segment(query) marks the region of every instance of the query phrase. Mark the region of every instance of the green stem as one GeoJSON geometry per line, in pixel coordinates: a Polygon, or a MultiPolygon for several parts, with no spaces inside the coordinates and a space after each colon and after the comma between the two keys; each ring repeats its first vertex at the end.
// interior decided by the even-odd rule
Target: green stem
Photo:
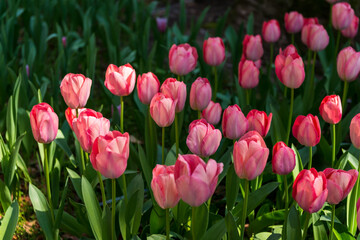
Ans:
{"type": "Polygon", "coordinates": [[[348,90],[349,86],[349,84],[345,79],[344,84],[344,86],[342,100],[342,111],[345,112],[346,103],[348,90]]]}
{"type": "Polygon", "coordinates": [[[305,212],[306,216],[306,218],[304,228],[302,239],[303,240],[307,239],[306,238],[308,228],[309,222],[311,215],[311,213],[305,212]]]}
{"type": "Polygon", "coordinates": [[[120,96],[121,108],[120,124],[121,133],[124,133],[124,129],[123,122],[124,118],[123,120],[124,110],[124,105],[123,96],[120,96]]]}
{"type": "Polygon", "coordinates": [[[126,179],[125,174],[122,174],[121,178],[122,176],[123,186],[123,192],[125,201],[127,202],[128,198],[127,197],[127,192],[126,179]]]}
{"type": "Polygon", "coordinates": [[[250,93],[251,89],[247,89],[245,90],[246,92],[246,103],[249,107],[250,103],[250,99],[251,91],[250,93]]]}
{"type": "Polygon", "coordinates": [[[287,239],[287,235],[286,237],[287,232],[286,227],[287,227],[287,223],[288,207],[289,198],[288,195],[288,190],[287,175],[283,175],[284,184],[285,198],[285,206],[284,223],[283,227],[284,231],[283,232],[283,237],[284,235],[283,239],[287,239]]]}
{"type": "Polygon", "coordinates": [[[53,224],[55,220],[54,216],[52,200],[51,193],[50,178],[49,167],[48,150],[48,145],[44,144],[43,143],[44,155],[44,169],[45,173],[46,185],[48,201],[50,209],[51,217],[53,224]]]}
{"type": "Polygon", "coordinates": [[[110,239],[114,240],[116,236],[115,235],[115,216],[116,200],[116,179],[112,179],[112,207],[111,224],[111,234],[112,238],[110,239]]]}
{"type": "Polygon", "coordinates": [[[241,240],[245,239],[244,238],[245,229],[245,225],[247,214],[248,194],[249,196],[249,180],[245,179],[245,187],[244,192],[245,190],[244,202],[242,215],[241,228],[241,240]]]}
{"type": "Polygon", "coordinates": [[[164,147],[165,143],[165,127],[162,127],[162,165],[164,165],[164,159],[165,151],[164,147]]]}
{"type": "Polygon", "coordinates": [[[285,85],[284,87],[284,98],[287,98],[287,91],[288,89],[285,85]]]}
{"type": "Polygon", "coordinates": [[[269,82],[271,78],[271,74],[273,59],[274,43],[271,43],[270,46],[270,61],[268,69],[268,76],[269,82]]]}
{"type": "Polygon", "coordinates": [[[289,112],[288,125],[286,139],[286,145],[288,145],[288,143],[290,136],[291,127],[292,121],[293,110],[294,98],[294,90],[295,89],[291,88],[291,94],[290,107],[289,112]]]}
{"type": "Polygon", "coordinates": [[[194,222],[195,217],[195,213],[196,207],[192,207],[192,215],[191,222],[192,238],[194,240],[196,240],[195,235],[196,237],[195,233],[194,222]]]}
{"type": "Polygon", "coordinates": [[[317,53],[318,52],[314,51],[313,58],[312,68],[311,70],[310,87],[310,94],[311,98],[310,101],[311,105],[313,101],[313,95],[314,97],[313,91],[314,93],[314,81],[315,69],[316,57],[317,53]]]}
{"type": "Polygon", "coordinates": [[[175,113],[175,132],[176,148],[176,159],[179,153],[179,139],[178,124],[178,113],[175,113]]]}
{"type": "Polygon", "coordinates": [[[332,240],[333,238],[333,234],[334,236],[333,231],[334,227],[335,211],[335,204],[332,204],[332,214],[331,223],[331,227],[329,235],[329,240],[332,240]]]}
{"type": "Polygon", "coordinates": [[[82,174],[86,173],[85,172],[85,168],[87,167],[85,167],[84,152],[82,148],[80,147],[81,158],[82,170],[82,174]]]}
{"type": "Polygon", "coordinates": [[[337,54],[339,47],[341,35],[341,33],[338,29],[336,43],[334,55],[334,59],[338,58],[337,57],[337,54]]]}
{"type": "Polygon", "coordinates": [[[214,91],[212,96],[212,100],[215,101],[216,101],[216,98],[218,86],[218,81],[217,70],[216,66],[213,66],[212,68],[214,76],[215,82],[214,91]]]}
{"type": "Polygon", "coordinates": [[[312,148],[310,145],[309,150],[309,160],[308,169],[310,170],[312,166],[312,148]]]}
{"type": "Polygon", "coordinates": [[[97,174],[100,186],[102,196],[103,208],[104,210],[106,206],[106,198],[105,194],[104,185],[102,179],[101,173],[98,171],[97,170],[97,174]]]}
{"type": "Polygon", "coordinates": [[[201,119],[201,112],[202,111],[198,110],[198,119],[201,119]]]}
{"type": "Polygon", "coordinates": [[[169,212],[169,208],[166,208],[165,212],[166,210],[166,240],[169,240],[170,239],[169,235],[170,237],[170,221],[169,212]]]}
{"type": "Polygon", "coordinates": [[[291,42],[293,46],[295,42],[294,37],[294,33],[292,33],[291,36],[291,42]]]}
{"type": "Polygon", "coordinates": [[[308,55],[307,63],[307,67],[306,65],[307,71],[308,76],[309,74],[311,63],[311,51],[312,50],[308,49],[307,57],[308,55]]]}
{"type": "Polygon", "coordinates": [[[333,143],[332,150],[332,165],[331,165],[334,169],[335,164],[336,146],[336,128],[335,124],[332,124],[332,145],[333,143]]]}

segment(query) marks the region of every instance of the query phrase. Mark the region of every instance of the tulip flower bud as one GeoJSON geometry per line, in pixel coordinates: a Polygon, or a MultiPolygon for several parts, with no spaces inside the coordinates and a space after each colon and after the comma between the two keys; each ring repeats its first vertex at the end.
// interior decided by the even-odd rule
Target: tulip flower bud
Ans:
{"type": "Polygon", "coordinates": [[[312,18],[304,18],[304,25],[303,26],[310,24],[319,24],[318,18],[316,17],[312,18]]]}
{"type": "Polygon", "coordinates": [[[86,104],[89,97],[92,83],[92,80],[88,78],[81,74],[76,74],[68,73],[63,79],[60,85],[60,90],[65,102],[68,106],[69,107],[73,109],[79,108],[83,108],[86,104]]]}
{"type": "Polygon", "coordinates": [[[300,144],[310,147],[311,146],[312,147],[318,144],[320,140],[321,136],[321,130],[318,118],[317,116],[313,116],[312,114],[308,114],[307,116],[299,115],[296,119],[292,128],[292,132],[294,137],[298,140],[300,144]]]}
{"type": "Polygon", "coordinates": [[[323,171],[324,175],[325,174],[327,181],[328,196],[326,201],[331,204],[338,204],[347,197],[347,196],[350,192],[354,186],[357,180],[358,176],[358,171],[354,169],[347,171],[345,171],[340,169],[336,169],[328,168],[323,171]]]}
{"type": "Polygon", "coordinates": [[[349,46],[341,50],[338,55],[337,60],[337,71],[340,78],[344,81],[351,82],[355,80],[358,76],[360,71],[360,52],[356,52],[353,48],[349,46]]]}
{"type": "Polygon", "coordinates": [[[242,88],[249,89],[254,88],[258,85],[259,81],[259,69],[258,69],[253,61],[247,60],[243,59],[245,60],[239,62],[238,71],[238,78],[239,84],[242,88]]]}
{"type": "Polygon", "coordinates": [[[176,111],[177,113],[182,111],[184,107],[186,99],[187,92],[185,83],[178,81],[174,78],[167,78],[163,83],[161,86],[161,91],[166,97],[170,97],[171,98],[176,102],[176,111]]]}
{"type": "Polygon", "coordinates": [[[326,96],[322,101],[319,108],[320,114],[324,120],[326,122],[332,124],[336,124],[341,121],[342,113],[342,106],[340,97],[337,95],[329,95],[331,96],[326,96]]]}
{"type": "Polygon", "coordinates": [[[313,51],[319,51],[324,50],[327,46],[329,42],[329,36],[327,32],[323,26],[319,24],[307,24],[302,28],[301,37],[302,42],[310,49],[313,51]]]}
{"type": "Polygon", "coordinates": [[[285,13],[285,28],[288,33],[295,33],[300,32],[302,28],[304,23],[304,20],[303,15],[295,11],[293,11],[289,13],[285,13]]]}
{"type": "Polygon", "coordinates": [[[296,162],[295,154],[293,150],[287,146],[284,142],[280,141],[275,144],[273,148],[272,159],[272,171],[276,174],[282,175],[286,175],[290,173],[295,168],[296,162]]]}
{"type": "Polygon", "coordinates": [[[219,103],[215,103],[212,101],[210,101],[210,102],[206,108],[202,111],[202,117],[209,123],[213,125],[215,125],[219,123],[221,118],[222,110],[221,106],[219,103]]]}
{"type": "Polygon", "coordinates": [[[218,37],[214,37],[216,38],[209,38],[203,42],[203,54],[204,60],[208,65],[213,66],[217,66],[221,64],[225,59],[225,49],[224,44],[222,39],[218,37]]]}
{"type": "Polygon", "coordinates": [[[219,174],[223,171],[223,163],[217,163],[214,159],[209,159],[206,164],[199,156],[189,154],[187,155],[181,155],[179,154],[175,164],[175,179],[178,192],[182,200],[188,204],[193,207],[199,206],[209,199],[213,194],[215,190],[217,183],[219,174]]]}
{"type": "Polygon", "coordinates": [[[151,116],[155,122],[156,122],[159,127],[167,127],[171,125],[174,120],[175,116],[175,111],[176,101],[174,102],[172,98],[168,97],[167,97],[162,93],[157,93],[152,99],[150,105],[150,112],[151,116]]]}
{"type": "Polygon", "coordinates": [[[207,78],[204,78],[198,77],[193,83],[191,87],[190,94],[190,105],[193,110],[199,110],[201,111],[206,108],[210,101],[211,101],[212,91],[211,86],[207,78]]]}
{"type": "Polygon", "coordinates": [[[167,18],[157,17],[156,20],[158,30],[163,33],[166,31],[167,26],[167,22],[168,22],[167,18]]]}
{"type": "Polygon", "coordinates": [[[133,90],[135,86],[136,76],[135,70],[133,68],[130,64],[123,65],[118,67],[114,64],[110,64],[107,69],[106,72],[105,77],[105,81],[104,83],[107,89],[113,94],[117,96],[128,96],[133,90]]]}
{"type": "Polygon", "coordinates": [[[331,18],[333,27],[337,30],[343,30],[349,27],[354,17],[354,10],[352,9],[350,4],[345,2],[339,2],[341,3],[337,3],[332,6],[332,14],[331,18]]]}
{"type": "Polygon", "coordinates": [[[193,47],[186,43],[187,44],[181,44],[177,46],[177,45],[173,44],[169,52],[169,64],[171,72],[175,74],[180,76],[185,75],[194,70],[196,66],[198,57],[197,51],[195,47],[193,47]]]}
{"type": "Polygon", "coordinates": [[[149,105],[151,101],[151,100],[156,93],[159,92],[160,87],[160,83],[156,75],[150,72],[149,72],[138,76],[137,85],[137,91],[139,99],[143,104],[149,105]]]}
{"type": "Polygon", "coordinates": [[[280,30],[280,26],[278,21],[274,19],[273,19],[269,21],[268,22],[264,21],[262,27],[262,35],[265,41],[268,42],[272,43],[278,41],[280,37],[281,32],[280,30]]]}
{"type": "Polygon", "coordinates": [[[62,42],[64,49],[67,45],[67,40],[66,36],[63,36],[62,38],[62,42]]]}
{"type": "MultiPolygon", "coordinates": [[[[65,112],[65,116],[68,123],[71,129],[73,129],[73,120],[77,118],[76,113],[76,109],[67,108],[65,112]]],[[[88,108],[79,108],[81,109],[77,109],[78,113],[78,115],[82,112],[86,110],[88,108]]]]}
{"type": "Polygon", "coordinates": [[[97,137],[94,142],[92,150],[90,157],[90,160],[95,170],[100,172],[104,176],[111,179],[115,179],[119,177],[124,173],[127,166],[127,161],[129,157],[129,134],[126,132],[123,134],[118,131],[110,131],[106,135],[97,137]]]}
{"type": "Polygon", "coordinates": [[[243,41],[243,53],[246,59],[253,61],[257,61],[258,60],[262,57],[263,53],[262,41],[260,35],[252,36],[254,35],[245,35],[245,37],[243,41]]]}
{"type": "Polygon", "coordinates": [[[248,128],[248,121],[242,112],[239,106],[235,104],[226,108],[223,113],[222,128],[224,137],[231,139],[237,139],[239,138],[247,132],[248,128]]]}
{"type": "Polygon", "coordinates": [[[28,79],[30,76],[30,71],[29,66],[27,63],[25,67],[26,68],[26,72],[28,79]]]}
{"type": "Polygon", "coordinates": [[[38,104],[33,107],[30,113],[30,122],[34,138],[37,142],[46,144],[52,142],[56,138],[58,130],[58,117],[51,106],[44,102],[38,104]]]}
{"type": "Polygon", "coordinates": [[[269,153],[269,149],[267,148],[265,143],[263,139],[259,133],[255,131],[249,131],[234,144],[233,157],[235,171],[239,178],[243,179],[252,180],[254,179],[262,173],[265,167],[269,153]]]}
{"type": "Polygon", "coordinates": [[[309,170],[305,169],[300,172],[296,178],[293,185],[293,190],[292,195],[294,199],[305,212],[313,213],[319,211],[323,206],[327,198],[328,194],[327,183],[325,175],[323,172],[318,172],[313,167],[309,170]]]}
{"type": "Polygon", "coordinates": [[[347,38],[353,38],[357,35],[358,31],[359,23],[359,18],[356,16],[355,15],[350,25],[346,29],[342,30],[341,31],[342,35],[347,38]]]}
{"type": "Polygon", "coordinates": [[[360,149],[360,113],[356,115],[355,115],[351,121],[350,126],[350,138],[353,145],[358,149],[360,149]]]}
{"type": "Polygon", "coordinates": [[[255,108],[248,113],[246,118],[247,118],[249,126],[248,130],[251,131],[253,130],[258,132],[262,137],[265,137],[267,134],[270,128],[272,117],[272,113],[268,114],[270,115],[268,117],[265,112],[256,110],[255,108]]]}

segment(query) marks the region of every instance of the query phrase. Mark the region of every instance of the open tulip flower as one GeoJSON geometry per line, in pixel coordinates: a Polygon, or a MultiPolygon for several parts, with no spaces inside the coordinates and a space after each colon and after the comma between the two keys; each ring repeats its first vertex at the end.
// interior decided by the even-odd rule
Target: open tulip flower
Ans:
{"type": "Polygon", "coordinates": [[[171,125],[173,123],[175,115],[175,110],[176,102],[174,102],[172,98],[164,96],[166,95],[162,93],[157,93],[152,99],[150,105],[150,113],[153,119],[157,124],[160,127],[167,127],[171,125]]]}
{"type": "Polygon", "coordinates": [[[300,144],[313,147],[319,143],[321,136],[321,130],[318,118],[317,116],[313,116],[312,114],[308,114],[307,116],[303,116],[301,115],[297,117],[294,123],[292,130],[294,137],[298,140],[300,144]]]}
{"type": "Polygon", "coordinates": [[[105,77],[105,81],[104,83],[111,93],[117,96],[126,96],[130,94],[133,90],[135,86],[136,76],[135,70],[133,68],[130,64],[123,65],[118,67],[114,64],[110,64],[107,69],[106,72],[105,77]]]}
{"type": "Polygon", "coordinates": [[[176,103],[176,111],[177,113],[182,111],[185,105],[186,98],[187,94],[186,90],[186,86],[184,82],[179,81],[174,78],[167,78],[161,86],[161,87],[160,91],[167,97],[172,98],[176,103]]]}
{"type": "Polygon", "coordinates": [[[284,23],[285,21],[285,28],[288,33],[295,33],[300,32],[302,28],[304,23],[304,20],[303,15],[295,11],[291,11],[293,12],[285,13],[284,23]]]}
{"type": "Polygon", "coordinates": [[[35,140],[40,143],[50,143],[56,138],[58,130],[58,117],[51,106],[46,103],[39,103],[33,107],[30,113],[30,122],[33,135],[35,140]]]}
{"type": "Polygon", "coordinates": [[[350,4],[345,2],[341,2],[334,4],[332,7],[332,14],[331,18],[333,27],[337,30],[343,30],[349,27],[354,17],[354,10],[352,9],[350,4]]]}
{"type": "Polygon", "coordinates": [[[202,112],[202,117],[209,123],[213,125],[215,125],[219,123],[221,118],[222,110],[220,103],[215,103],[212,101],[210,101],[208,105],[202,112]]]}
{"type": "Polygon", "coordinates": [[[353,117],[350,124],[350,138],[353,145],[358,149],[360,149],[360,113],[359,113],[353,117]]]}
{"type": "Polygon", "coordinates": [[[317,24],[307,24],[302,28],[301,37],[302,42],[311,50],[317,52],[325,49],[329,43],[329,36],[323,25],[317,24]]]}
{"type": "Polygon", "coordinates": [[[224,137],[235,140],[239,138],[247,132],[248,128],[248,121],[246,117],[244,115],[239,106],[235,104],[235,105],[230,106],[224,110],[223,114],[222,125],[222,129],[224,137]]]}
{"type": "Polygon", "coordinates": [[[256,61],[260,59],[261,58],[263,54],[263,50],[261,36],[259,35],[254,36],[252,35],[245,35],[245,37],[243,41],[243,53],[246,59],[253,61],[256,61]]]}
{"type": "Polygon", "coordinates": [[[293,171],[295,167],[296,163],[295,155],[294,151],[290,148],[283,142],[280,141],[275,144],[273,148],[272,157],[272,169],[274,173],[281,175],[286,175],[293,171]]]}
{"type": "Polygon", "coordinates": [[[353,38],[357,35],[358,31],[359,23],[359,18],[356,16],[355,15],[352,21],[348,27],[342,30],[341,29],[341,34],[345,37],[349,38],[353,38]]]}
{"type": "Polygon", "coordinates": [[[242,88],[249,89],[254,88],[258,85],[259,81],[259,76],[260,72],[253,61],[244,59],[244,60],[239,62],[238,71],[238,78],[239,84],[242,88]]]}
{"type": "Polygon", "coordinates": [[[204,78],[198,77],[192,84],[190,92],[190,105],[193,110],[196,110],[201,111],[206,108],[211,100],[212,92],[211,86],[207,78],[204,78]]]}
{"type": "Polygon", "coordinates": [[[268,117],[265,112],[261,111],[259,111],[255,109],[252,109],[248,114],[246,118],[247,118],[249,126],[249,131],[255,130],[256,131],[263,137],[265,137],[267,134],[270,128],[272,117],[272,113],[270,113],[268,117]]]}
{"type": "Polygon", "coordinates": [[[336,124],[341,121],[342,113],[342,109],[341,100],[339,96],[337,95],[329,95],[331,96],[326,96],[322,101],[319,108],[320,114],[324,120],[326,122],[332,124],[336,124]]]}
{"type": "Polygon", "coordinates": [[[70,107],[65,110],[65,116],[68,123],[71,129],[73,129],[73,125],[72,123],[75,118],[77,118],[77,115],[78,115],[82,112],[88,108],[71,109],[70,107]],[[76,112],[77,110],[77,113],[76,112]]]}
{"type": "Polygon", "coordinates": [[[195,69],[197,63],[198,55],[196,48],[189,45],[190,44],[184,43],[186,44],[181,44],[177,46],[177,45],[173,44],[169,52],[169,64],[171,72],[172,72],[177,75],[182,76],[187,74],[195,69]]]}
{"type": "Polygon", "coordinates": [[[92,84],[92,80],[88,78],[81,74],[77,74],[69,73],[63,79],[60,85],[60,90],[65,102],[68,106],[69,107],[73,109],[82,108],[85,106],[90,95],[91,86],[92,84]]]}
{"type": "Polygon", "coordinates": [[[360,71],[360,52],[356,52],[353,48],[349,46],[341,50],[338,55],[337,60],[337,71],[340,78],[342,80],[347,82],[351,82],[355,80],[358,76],[360,71]]]}
{"type": "Polygon", "coordinates": [[[268,42],[272,43],[278,41],[280,37],[281,32],[280,30],[280,26],[278,21],[274,19],[264,22],[262,28],[262,35],[265,41],[268,42]]]}
{"type": "Polygon", "coordinates": [[[213,66],[217,66],[221,64],[225,59],[225,47],[222,39],[218,37],[214,37],[216,38],[209,38],[203,42],[203,54],[204,60],[208,65],[213,66]]]}
{"type": "Polygon", "coordinates": [[[156,93],[159,92],[160,87],[160,83],[156,75],[151,72],[149,72],[138,76],[137,83],[137,91],[139,99],[143,104],[149,105],[151,101],[151,100],[156,93]]]}

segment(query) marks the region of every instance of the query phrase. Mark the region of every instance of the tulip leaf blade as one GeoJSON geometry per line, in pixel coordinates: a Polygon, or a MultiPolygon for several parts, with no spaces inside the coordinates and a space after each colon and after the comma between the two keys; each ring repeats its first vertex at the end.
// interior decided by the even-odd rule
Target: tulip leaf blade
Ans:
{"type": "Polygon", "coordinates": [[[26,132],[23,133],[23,134],[18,137],[15,143],[11,152],[10,158],[4,158],[8,160],[8,162],[6,162],[5,167],[6,171],[4,171],[4,180],[6,185],[9,186],[10,186],[12,182],[14,177],[16,164],[20,147],[22,139],[23,139],[26,134],[26,132]]]}
{"type": "Polygon", "coordinates": [[[209,213],[207,205],[203,204],[198,207],[193,207],[193,211],[195,211],[196,212],[192,215],[195,216],[194,219],[191,219],[192,223],[192,227],[194,232],[195,232],[195,236],[194,234],[195,239],[200,239],[205,233],[208,227],[209,213]]]}
{"type": "MultiPolygon", "coordinates": [[[[283,221],[284,220],[285,210],[283,209],[279,210],[277,210],[265,213],[260,216],[258,216],[255,220],[251,222],[250,227],[249,229],[250,233],[257,233],[264,229],[265,228],[283,221]]],[[[293,238],[288,238],[291,239],[293,238]]]]}
{"type": "Polygon", "coordinates": [[[11,240],[13,237],[16,227],[18,221],[19,213],[19,205],[17,201],[15,200],[7,209],[3,218],[1,222],[0,229],[0,239],[7,240],[11,240]]]}
{"type": "Polygon", "coordinates": [[[137,174],[130,183],[128,187],[128,190],[129,200],[127,204],[125,217],[128,225],[129,225],[130,232],[132,235],[136,235],[138,230],[140,226],[141,219],[143,206],[144,192],[144,185],[143,180],[141,174],[137,174]]]}
{"type": "Polygon", "coordinates": [[[239,179],[235,172],[234,167],[232,164],[227,171],[226,180],[226,202],[227,208],[230,212],[232,210],[239,192],[239,179]]]}
{"type": "Polygon", "coordinates": [[[301,228],[299,214],[294,205],[290,208],[290,210],[287,217],[287,224],[286,228],[287,236],[288,239],[299,239],[301,236],[301,228]]]}
{"type": "Polygon", "coordinates": [[[81,187],[81,177],[74,171],[68,168],[66,168],[67,170],[72,183],[77,194],[80,199],[83,200],[82,192],[81,187]]]}
{"type": "Polygon", "coordinates": [[[202,237],[201,240],[214,239],[220,239],[225,235],[226,231],[226,223],[224,218],[218,221],[209,228],[202,237]]]}
{"type": "Polygon", "coordinates": [[[229,235],[229,239],[240,240],[239,232],[238,231],[237,227],[238,227],[233,216],[230,211],[229,211],[225,217],[226,228],[229,235]]]}
{"type": "Polygon", "coordinates": [[[311,217],[312,217],[312,221],[313,229],[314,240],[328,240],[327,233],[324,223],[320,220],[320,215],[317,213],[313,213],[311,217]]]}
{"type": "Polygon", "coordinates": [[[7,208],[10,207],[11,203],[11,194],[8,187],[6,186],[4,182],[0,179],[0,202],[4,212],[6,212],[7,208]]]}

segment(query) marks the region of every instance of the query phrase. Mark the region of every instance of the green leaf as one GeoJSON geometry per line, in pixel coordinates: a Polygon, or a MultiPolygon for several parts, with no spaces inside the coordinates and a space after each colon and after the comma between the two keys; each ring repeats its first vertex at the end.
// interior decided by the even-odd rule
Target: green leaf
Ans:
{"type": "Polygon", "coordinates": [[[10,147],[11,145],[12,147],[15,142],[16,138],[16,122],[14,116],[14,101],[13,96],[10,96],[8,103],[7,109],[6,120],[6,126],[9,142],[10,147]]]}
{"type": "Polygon", "coordinates": [[[103,234],[102,239],[111,239],[111,211],[109,207],[110,206],[106,206],[102,213],[102,231],[103,229],[102,234],[103,234]]]}
{"type": "Polygon", "coordinates": [[[5,213],[7,209],[11,204],[11,194],[8,188],[2,180],[0,178],[0,202],[3,209],[5,213]]]}
{"type": "Polygon", "coordinates": [[[313,230],[314,240],[327,240],[328,238],[327,232],[324,224],[321,220],[320,222],[320,215],[317,213],[313,213],[312,216],[313,230]]]}
{"type": "Polygon", "coordinates": [[[142,211],[143,207],[144,193],[144,187],[143,180],[140,173],[133,178],[128,187],[128,190],[129,200],[127,204],[126,213],[126,218],[128,226],[129,226],[130,232],[132,235],[136,235],[138,230],[140,226],[142,211]]]}
{"type": "Polygon", "coordinates": [[[247,34],[252,35],[253,35],[254,29],[254,15],[255,14],[251,13],[248,18],[247,25],[247,34]]]}
{"type": "Polygon", "coordinates": [[[295,206],[292,206],[288,214],[287,225],[286,231],[287,229],[287,238],[290,239],[300,239],[301,237],[301,228],[299,215],[297,210],[296,210],[295,206]]]}
{"type": "Polygon", "coordinates": [[[70,148],[67,143],[67,141],[61,129],[59,129],[56,137],[55,142],[66,154],[69,158],[69,159],[74,166],[76,166],[75,158],[73,154],[70,149],[70,148]]]}
{"type": "Polygon", "coordinates": [[[67,177],[65,183],[64,188],[61,199],[58,211],[57,212],[55,219],[55,225],[54,223],[55,229],[58,229],[60,225],[60,223],[62,219],[65,203],[65,199],[67,195],[68,187],[69,177],[67,177]]]}
{"type": "Polygon", "coordinates": [[[203,236],[206,231],[208,226],[209,214],[208,208],[206,204],[203,204],[198,207],[194,207],[192,208],[196,208],[192,210],[196,212],[194,213],[196,214],[192,215],[196,217],[193,219],[191,219],[192,223],[192,228],[196,229],[195,230],[195,239],[199,239],[203,236]]]}
{"type": "Polygon", "coordinates": [[[277,210],[270,212],[264,214],[258,217],[253,221],[251,222],[250,227],[250,232],[253,233],[257,233],[261,231],[265,228],[271,225],[274,225],[281,222],[282,223],[284,219],[285,210],[283,209],[279,210],[277,210]]]}
{"type": "Polygon", "coordinates": [[[148,237],[147,236],[147,240],[164,240],[167,238],[165,237],[167,236],[158,234],[154,234],[152,235],[148,237]]]}
{"type": "Polygon", "coordinates": [[[236,239],[234,240],[240,239],[239,233],[238,231],[238,227],[231,212],[228,212],[226,216],[225,217],[226,228],[229,235],[229,239],[236,239]]]}
{"type": "Polygon", "coordinates": [[[138,146],[139,158],[141,165],[142,171],[144,175],[147,185],[149,189],[151,188],[152,172],[152,168],[151,168],[148,160],[145,155],[144,151],[140,144],[138,146]]]}
{"type": "Polygon", "coordinates": [[[151,212],[150,219],[150,233],[154,233],[161,232],[165,227],[165,210],[156,205],[157,204],[153,205],[153,208],[151,212]]]}
{"type": "Polygon", "coordinates": [[[293,178],[294,182],[297,176],[303,168],[302,161],[300,155],[298,151],[294,145],[293,143],[291,146],[292,151],[293,150],[295,154],[295,157],[296,163],[295,167],[292,172],[293,178]]]}
{"type": "Polygon", "coordinates": [[[82,192],[81,187],[81,177],[74,171],[68,168],[67,169],[68,173],[78,197],[82,200],[83,200],[82,192]]]}
{"type": "MultiPolygon", "coordinates": [[[[87,230],[87,228],[80,223],[79,222],[76,218],[72,216],[68,213],[67,212],[63,212],[62,219],[61,218],[60,228],[67,233],[79,237],[79,238],[84,234],[91,236],[93,234],[87,230]]],[[[57,210],[55,210],[55,215],[57,218],[57,210]]]]}
{"type": "Polygon", "coordinates": [[[201,240],[216,239],[222,239],[226,232],[226,226],[225,219],[221,219],[211,226],[207,232],[205,233],[201,239],[201,240]]]}
{"type": "Polygon", "coordinates": [[[235,172],[234,167],[232,164],[227,171],[226,180],[226,203],[228,211],[230,211],[232,210],[235,203],[235,201],[238,195],[239,189],[239,179],[235,172]]]}
{"type": "Polygon", "coordinates": [[[7,210],[6,209],[5,215],[2,220],[1,222],[0,231],[0,239],[5,240],[9,240],[13,239],[13,236],[15,232],[17,223],[18,222],[19,212],[19,206],[17,201],[15,200],[7,210]]]}

